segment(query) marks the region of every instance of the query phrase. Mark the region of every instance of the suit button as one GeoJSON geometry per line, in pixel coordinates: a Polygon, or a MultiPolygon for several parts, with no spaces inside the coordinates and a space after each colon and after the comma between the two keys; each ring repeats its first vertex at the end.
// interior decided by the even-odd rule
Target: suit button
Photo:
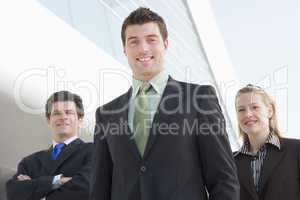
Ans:
{"type": "Polygon", "coordinates": [[[146,166],[141,166],[140,170],[143,174],[146,170],[146,166]]]}

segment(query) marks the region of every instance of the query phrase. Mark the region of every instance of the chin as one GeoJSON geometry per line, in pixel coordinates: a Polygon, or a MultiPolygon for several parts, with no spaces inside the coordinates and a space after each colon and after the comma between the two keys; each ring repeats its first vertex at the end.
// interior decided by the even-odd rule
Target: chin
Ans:
{"type": "Polygon", "coordinates": [[[243,132],[247,134],[251,134],[251,133],[255,132],[255,130],[251,128],[245,128],[241,130],[243,131],[243,132]]]}
{"type": "Polygon", "coordinates": [[[55,133],[55,136],[60,137],[66,137],[70,136],[70,133],[66,132],[59,132],[55,133]]]}
{"type": "Polygon", "coordinates": [[[261,131],[257,129],[249,129],[248,128],[247,133],[254,135],[255,135],[261,131]]]}

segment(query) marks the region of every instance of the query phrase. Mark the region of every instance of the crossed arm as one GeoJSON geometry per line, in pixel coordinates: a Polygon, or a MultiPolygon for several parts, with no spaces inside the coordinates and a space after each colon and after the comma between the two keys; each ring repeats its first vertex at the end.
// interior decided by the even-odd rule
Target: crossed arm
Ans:
{"type": "MultiPolygon", "coordinates": [[[[58,182],[59,180],[59,185],[63,185],[64,184],[72,179],[72,177],[65,177],[62,175],[60,176],[58,182]]],[[[31,177],[25,174],[21,174],[17,176],[17,180],[20,181],[31,180],[31,177]]],[[[54,178],[53,181],[55,178],[54,176],[54,178]]]]}
{"type": "Polygon", "coordinates": [[[24,159],[19,163],[17,172],[15,176],[7,182],[6,186],[7,188],[7,196],[8,200],[18,200],[22,199],[27,200],[37,200],[42,198],[46,196],[48,192],[52,191],[52,183],[54,176],[41,176],[37,178],[34,178],[30,177],[30,174],[26,163],[26,159],[24,159]]]}
{"type": "Polygon", "coordinates": [[[91,168],[91,157],[87,156],[86,162],[85,163],[78,172],[71,177],[66,177],[62,175],[58,181],[59,182],[59,186],[56,185],[54,181],[54,176],[49,175],[44,176],[34,177],[30,172],[26,159],[24,159],[19,163],[17,173],[8,181],[6,185],[7,195],[7,200],[39,200],[45,197],[49,200],[53,199],[57,200],[64,199],[74,199],[74,197],[81,199],[88,199],[89,181],[89,176],[91,168]]]}

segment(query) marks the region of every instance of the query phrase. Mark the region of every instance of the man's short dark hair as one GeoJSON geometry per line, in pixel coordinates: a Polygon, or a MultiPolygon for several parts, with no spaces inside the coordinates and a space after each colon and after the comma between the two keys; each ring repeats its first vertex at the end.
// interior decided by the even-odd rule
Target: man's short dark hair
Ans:
{"type": "Polygon", "coordinates": [[[82,119],[84,116],[84,109],[81,97],[79,95],[72,93],[68,91],[60,91],[54,93],[49,97],[45,106],[45,112],[47,119],[49,119],[51,114],[52,106],[55,102],[70,101],[74,102],[76,106],[77,115],[79,119],[82,119]]]}
{"type": "Polygon", "coordinates": [[[168,33],[166,25],[162,17],[148,8],[143,7],[139,7],[139,8],[130,13],[130,15],[124,20],[121,31],[121,37],[123,45],[124,47],[126,43],[126,36],[125,32],[127,27],[130,25],[141,25],[146,23],[153,22],[157,24],[159,28],[163,40],[166,40],[168,36],[168,33]]]}

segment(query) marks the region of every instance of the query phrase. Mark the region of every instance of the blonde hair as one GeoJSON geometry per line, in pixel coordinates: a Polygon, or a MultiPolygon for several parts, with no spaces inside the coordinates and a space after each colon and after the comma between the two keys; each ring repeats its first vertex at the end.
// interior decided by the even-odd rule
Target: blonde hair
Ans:
{"type": "MultiPolygon", "coordinates": [[[[252,93],[259,94],[262,98],[263,102],[268,106],[270,105],[271,106],[273,110],[273,114],[271,118],[269,120],[269,128],[272,133],[280,138],[282,134],[280,130],[279,129],[277,114],[277,110],[276,107],[275,102],[261,87],[250,84],[248,84],[248,85],[240,89],[237,93],[235,100],[235,104],[236,104],[237,98],[242,94],[248,93],[252,93]]],[[[246,133],[244,133],[240,127],[240,126],[238,123],[239,135],[243,140],[243,142],[247,141],[248,139],[248,137],[246,133]]]]}

